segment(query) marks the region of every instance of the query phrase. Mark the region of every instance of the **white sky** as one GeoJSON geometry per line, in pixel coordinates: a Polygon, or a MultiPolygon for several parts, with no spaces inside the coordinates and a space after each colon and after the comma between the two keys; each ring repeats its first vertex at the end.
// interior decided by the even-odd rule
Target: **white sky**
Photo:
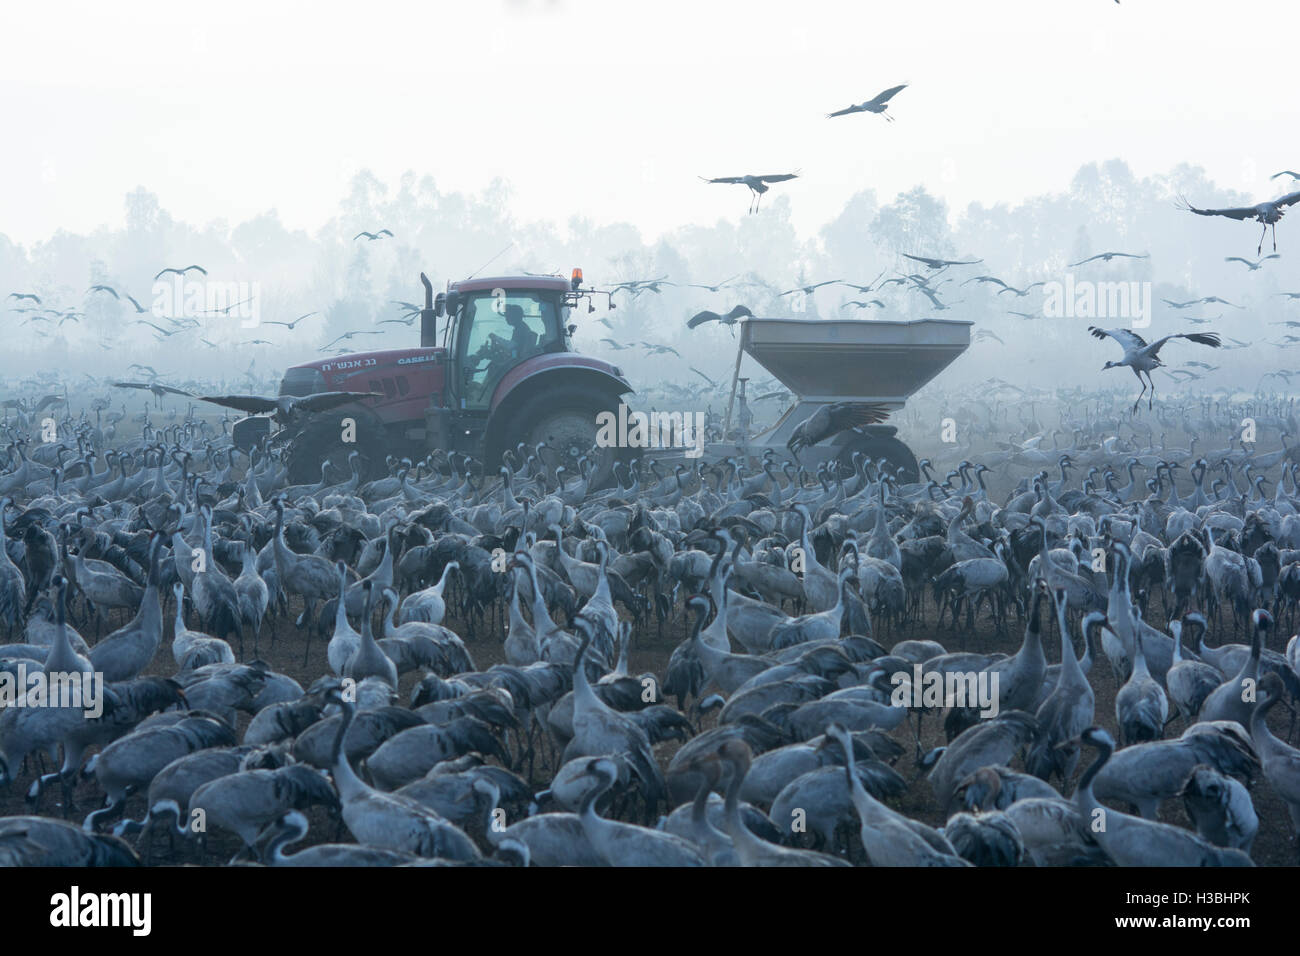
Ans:
{"type": "Polygon", "coordinates": [[[916,0],[868,2],[481,0],[477,2],[221,2],[43,3],[0,6],[0,109],[6,133],[0,161],[0,232],[21,243],[122,222],[124,193],[142,184],[176,217],[199,224],[221,217],[233,224],[274,208],[288,226],[314,230],[334,215],[354,171],[367,167],[392,186],[406,169],[433,176],[441,189],[477,191],[498,175],[512,183],[519,219],[628,221],[648,238],[681,225],[743,215],[749,198],[742,186],[706,186],[695,177],[802,170],[802,179],[775,187],[791,197],[797,229],[810,234],[837,213],[850,195],[871,186],[883,201],[920,183],[959,210],[973,200],[992,203],[1065,188],[1081,163],[1120,157],[1142,176],[1184,161],[1203,166],[1219,184],[1267,199],[1281,191],[1267,176],[1300,163],[1291,36],[1300,14],[1292,3],[1192,0],[916,0]],[[827,121],[823,115],[901,82],[911,83],[890,106],[896,123],[865,113],[827,121]]]}

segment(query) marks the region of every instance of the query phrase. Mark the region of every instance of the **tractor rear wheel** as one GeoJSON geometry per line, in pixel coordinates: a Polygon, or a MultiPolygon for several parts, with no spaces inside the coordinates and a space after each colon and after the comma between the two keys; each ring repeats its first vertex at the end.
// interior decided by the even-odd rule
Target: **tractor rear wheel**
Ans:
{"type": "Polygon", "coordinates": [[[627,450],[613,446],[596,448],[598,432],[597,416],[606,410],[616,415],[619,399],[607,391],[571,386],[541,395],[538,402],[544,406],[523,416],[508,447],[522,441],[531,448],[544,441],[550,452],[549,464],[565,467],[566,479],[578,474],[578,461],[585,455],[594,467],[591,486],[592,490],[607,486],[613,479],[613,465],[621,458],[628,458],[627,450]]]}

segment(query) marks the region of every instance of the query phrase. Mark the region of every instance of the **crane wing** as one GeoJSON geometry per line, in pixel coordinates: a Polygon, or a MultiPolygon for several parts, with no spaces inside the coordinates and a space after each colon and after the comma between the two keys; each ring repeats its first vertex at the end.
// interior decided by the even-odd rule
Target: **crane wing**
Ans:
{"type": "Polygon", "coordinates": [[[706,310],[698,313],[692,317],[687,322],[688,328],[695,328],[704,323],[711,321],[721,321],[721,316],[714,312],[706,310]]]}
{"type": "Polygon", "coordinates": [[[1155,344],[1155,349],[1157,353],[1162,345],[1172,339],[1181,338],[1200,344],[1217,348],[1221,347],[1221,340],[1219,334],[1211,332],[1203,333],[1195,332],[1193,333],[1179,333],[1166,336],[1158,340],[1155,344]]]}
{"type": "Polygon", "coordinates": [[[731,177],[723,177],[709,178],[701,177],[706,183],[719,184],[738,184],[744,182],[744,177],[729,176],[731,177]]]}
{"type": "Polygon", "coordinates": [[[767,183],[773,183],[791,180],[798,177],[798,173],[789,173],[787,174],[768,174],[755,177],[761,181],[767,183]]]}
{"type": "Polygon", "coordinates": [[[1099,339],[1110,337],[1114,339],[1127,351],[1132,348],[1140,349],[1147,347],[1147,342],[1139,335],[1128,329],[1103,329],[1096,327],[1089,327],[1089,332],[1095,337],[1099,339]]]}
{"type": "Polygon", "coordinates": [[[1275,200],[1275,205],[1284,206],[1294,205],[1297,201],[1300,201],[1300,191],[1296,191],[1275,200]]]}
{"type": "Polygon", "coordinates": [[[313,412],[322,411],[355,401],[375,397],[384,397],[381,393],[369,392],[335,391],[319,393],[295,399],[293,403],[294,407],[313,412]]]}
{"type": "Polygon", "coordinates": [[[148,383],[117,382],[112,383],[113,387],[141,389],[147,389],[151,387],[148,383]]]}
{"type": "Polygon", "coordinates": [[[883,404],[843,402],[829,406],[830,422],[830,431],[823,438],[836,434],[846,429],[882,422],[889,416],[889,411],[883,404]]]}
{"type": "Polygon", "coordinates": [[[1184,200],[1184,208],[1189,211],[1202,216],[1219,216],[1242,220],[1254,218],[1259,214],[1255,207],[1237,207],[1218,209],[1203,209],[1195,207],[1184,200]]]}
{"type": "Polygon", "coordinates": [[[199,400],[246,412],[252,414],[262,414],[275,411],[278,406],[276,400],[257,396],[234,395],[226,396],[197,396],[199,400]]]}
{"type": "Polygon", "coordinates": [[[903,84],[887,89],[878,94],[871,102],[877,104],[882,104],[888,101],[895,95],[907,86],[907,84],[903,84]]]}
{"type": "Polygon", "coordinates": [[[832,118],[863,111],[862,107],[856,104],[843,109],[826,114],[828,118],[832,118]]]}

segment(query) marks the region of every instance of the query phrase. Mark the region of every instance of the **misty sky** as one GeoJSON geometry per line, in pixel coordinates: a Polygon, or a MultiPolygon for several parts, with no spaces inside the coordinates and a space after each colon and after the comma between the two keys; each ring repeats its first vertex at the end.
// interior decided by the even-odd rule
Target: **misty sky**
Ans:
{"type": "Polygon", "coordinates": [[[0,232],[24,243],[122,221],[124,193],[143,184],[180,220],[237,222],[274,208],[289,227],[315,230],[332,217],[353,173],[366,167],[391,184],[406,170],[434,176],[440,189],[478,191],[498,176],[510,180],[519,219],[631,221],[648,237],[681,225],[743,214],[749,198],[742,186],[706,186],[695,177],[802,170],[802,179],[777,187],[791,199],[796,227],[809,235],[837,213],[851,194],[870,186],[883,199],[922,183],[958,212],[973,200],[989,204],[1066,188],[1080,164],[1119,156],[1141,177],[1186,162],[1202,166],[1219,185],[1269,199],[1283,189],[1269,174],[1299,164],[1293,59],[1285,46],[1298,15],[1291,4],[1084,0],[888,3],[487,0],[473,3],[234,2],[185,7],[171,2],[6,4],[0,14],[0,109],[5,117],[6,148],[0,151],[0,232]],[[913,84],[893,100],[894,124],[867,113],[829,120],[823,115],[901,82],[913,84]]]}

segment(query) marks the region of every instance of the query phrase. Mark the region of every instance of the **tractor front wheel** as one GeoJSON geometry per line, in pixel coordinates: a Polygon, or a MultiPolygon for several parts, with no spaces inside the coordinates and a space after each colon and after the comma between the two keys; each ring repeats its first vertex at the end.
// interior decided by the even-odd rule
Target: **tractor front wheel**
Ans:
{"type": "Polygon", "coordinates": [[[884,460],[889,468],[893,469],[900,484],[911,484],[920,481],[920,472],[917,460],[909,447],[895,437],[867,435],[867,437],[853,441],[843,446],[837,458],[840,473],[846,477],[853,475],[853,457],[855,453],[861,453],[873,462],[884,460]]]}
{"type": "Polygon", "coordinates": [[[386,475],[385,456],[387,447],[382,426],[366,421],[356,421],[353,430],[348,433],[356,440],[345,443],[342,419],[350,416],[317,416],[304,425],[296,435],[290,439],[285,453],[289,484],[315,484],[322,479],[322,465],[327,459],[331,464],[326,480],[342,482],[350,477],[349,455],[354,451],[358,453],[361,483],[386,475]]]}

